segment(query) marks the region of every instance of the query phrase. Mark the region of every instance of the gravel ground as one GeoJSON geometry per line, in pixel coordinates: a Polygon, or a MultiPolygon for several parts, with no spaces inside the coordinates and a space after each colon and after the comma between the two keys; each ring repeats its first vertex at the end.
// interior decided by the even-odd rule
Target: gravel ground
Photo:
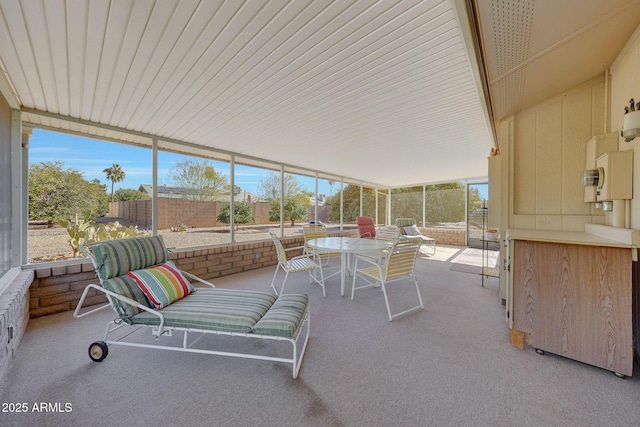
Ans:
{"type": "MultiPolygon", "coordinates": [[[[28,249],[28,263],[53,261],[72,257],[72,251],[68,242],[69,236],[64,228],[59,227],[55,228],[29,230],[28,249]]],[[[167,247],[176,247],[180,248],[193,247],[230,243],[230,234],[223,226],[213,228],[193,228],[183,232],[172,232],[168,230],[158,231],[163,238],[167,247]]],[[[236,241],[241,242],[264,239],[269,239],[268,230],[279,231],[279,226],[244,226],[235,232],[236,241]]],[[[302,235],[302,224],[293,227],[285,225],[285,236],[302,235]]],[[[465,223],[441,224],[444,228],[456,228],[463,227],[465,223]]],[[[127,226],[131,225],[119,220],[122,225],[127,226]]],[[[115,218],[109,218],[110,221],[115,221],[115,218]]]]}
{"type": "MultiPolygon", "coordinates": [[[[29,263],[53,261],[72,257],[72,250],[68,242],[69,238],[66,229],[58,227],[54,228],[29,230],[28,249],[28,259],[29,263]]],[[[194,247],[230,243],[230,235],[228,231],[222,228],[195,228],[182,232],[172,232],[168,230],[162,230],[157,234],[162,235],[167,247],[194,247]]],[[[278,232],[279,227],[253,227],[247,226],[235,232],[236,241],[240,242],[264,239],[269,239],[268,229],[278,232]]],[[[285,236],[299,235],[303,232],[301,226],[285,227],[285,236]]]]}

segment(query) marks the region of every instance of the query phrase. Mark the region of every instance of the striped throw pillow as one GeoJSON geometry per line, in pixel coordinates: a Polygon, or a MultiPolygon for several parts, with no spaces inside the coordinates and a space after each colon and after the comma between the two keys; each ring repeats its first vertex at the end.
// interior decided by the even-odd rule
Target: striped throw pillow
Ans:
{"type": "Polygon", "coordinates": [[[127,275],[134,279],[142,291],[147,297],[156,309],[161,309],[195,291],[195,289],[186,279],[171,261],[166,262],[149,268],[132,271],[127,272],[127,275]]]}
{"type": "Polygon", "coordinates": [[[93,248],[93,254],[95,258],[96,271],[101,279],[105,280],[123,275],[127,272],[150,267],[160,264],[169,260],[168,252],[161,236],[143,236],[102,242],[93,248]]]}

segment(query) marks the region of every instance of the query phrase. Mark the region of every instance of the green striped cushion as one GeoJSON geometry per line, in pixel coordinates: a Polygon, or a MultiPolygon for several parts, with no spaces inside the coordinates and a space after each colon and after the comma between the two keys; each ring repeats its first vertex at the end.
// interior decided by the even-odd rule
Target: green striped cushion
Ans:
{"type": "MultiPolygon", "coordinates": [[[[151,308],[153,307],[149,301],[135,281],[127,275],[121,276],[105,280],[102,284],[105,289],[132,299],[145,306],[151,308]]],[[[129,323],[131,318],[143,310],[120,301],[113,298],[114,305],[121,318],[129,323]]]]}
{"type": "Polygon", "coordinates": [[[153,267],[127,272],[127,275],[135,280],[139,287],[156,309],[162,309],[177,300],[181,299],[195,291],[195,289],[170,260],[153,267]]]}
{"type": "Polygon", "coordinates": [[[286,294],[279,297],[268,312],[255,325],[252,329],[255,334],[292,338],[301,323],[308,304],[308,298],[306,294],[298,295],[286,294]]]}
{"type": "Polygon", "coordinates": [[[415,224],[417,224],[416,223],[415,219],[411,218],[397,218],[396,221],[396,226],[400,228],[400,231],[402,235],[406,235],[406,230],[405,232],[404,227],[411,226],[415,224]]]}
{"type": "MultiPolygon", "coordinates": [[[[182,299],[177,301],[166,307],[161,311],[165,319],[165,326],[202,329],[226,332],[232,332],[249,333],[258,320],[262,318],[276,300],[275,296],[269,293],[214,288],[216,289],[199,288],[197,292],[193,293],[182,299]]],[[[141,312],[132,318],[132,324],[159,325],[159,318],[147,312],[141,312]]]]}
{"type": "Polygon", "coordinates": [[[130,271],[142,269],[162,263],[169,260],[169,255],[161,236],[143,236],[103,242],[97,245],[93,249],[93,253],[99,277],[104,280],[123,275],[130,271]]]}

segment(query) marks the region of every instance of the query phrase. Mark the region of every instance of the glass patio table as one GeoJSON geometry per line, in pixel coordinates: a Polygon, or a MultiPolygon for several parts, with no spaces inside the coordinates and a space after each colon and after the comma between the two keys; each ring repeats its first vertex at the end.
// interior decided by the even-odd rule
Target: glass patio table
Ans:
{"type": "Polygon", "coordinates": [[[324,252],[340,253],[341,257],[341,296],[344,296],[345,282],[349,267],[349,254],[381,252],[389,246],[386,241],[352,237],[328,237],[309,240],[307,245],[316,250],[324,252]]]}

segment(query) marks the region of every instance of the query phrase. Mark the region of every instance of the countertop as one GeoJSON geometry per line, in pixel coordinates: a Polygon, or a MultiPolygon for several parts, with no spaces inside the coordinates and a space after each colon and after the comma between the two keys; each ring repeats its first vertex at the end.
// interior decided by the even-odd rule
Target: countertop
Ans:
{"type": "Polygon", "coordinates": [[[628,229],[617,228],[599,225],[588,224],[585,228],[585,232],[537,230],[525,229],[507,229],[506,236],[506,240],[523,240],[583,245],[628,248],[638,247],[640,243],[640,231],[628,229]]]}

